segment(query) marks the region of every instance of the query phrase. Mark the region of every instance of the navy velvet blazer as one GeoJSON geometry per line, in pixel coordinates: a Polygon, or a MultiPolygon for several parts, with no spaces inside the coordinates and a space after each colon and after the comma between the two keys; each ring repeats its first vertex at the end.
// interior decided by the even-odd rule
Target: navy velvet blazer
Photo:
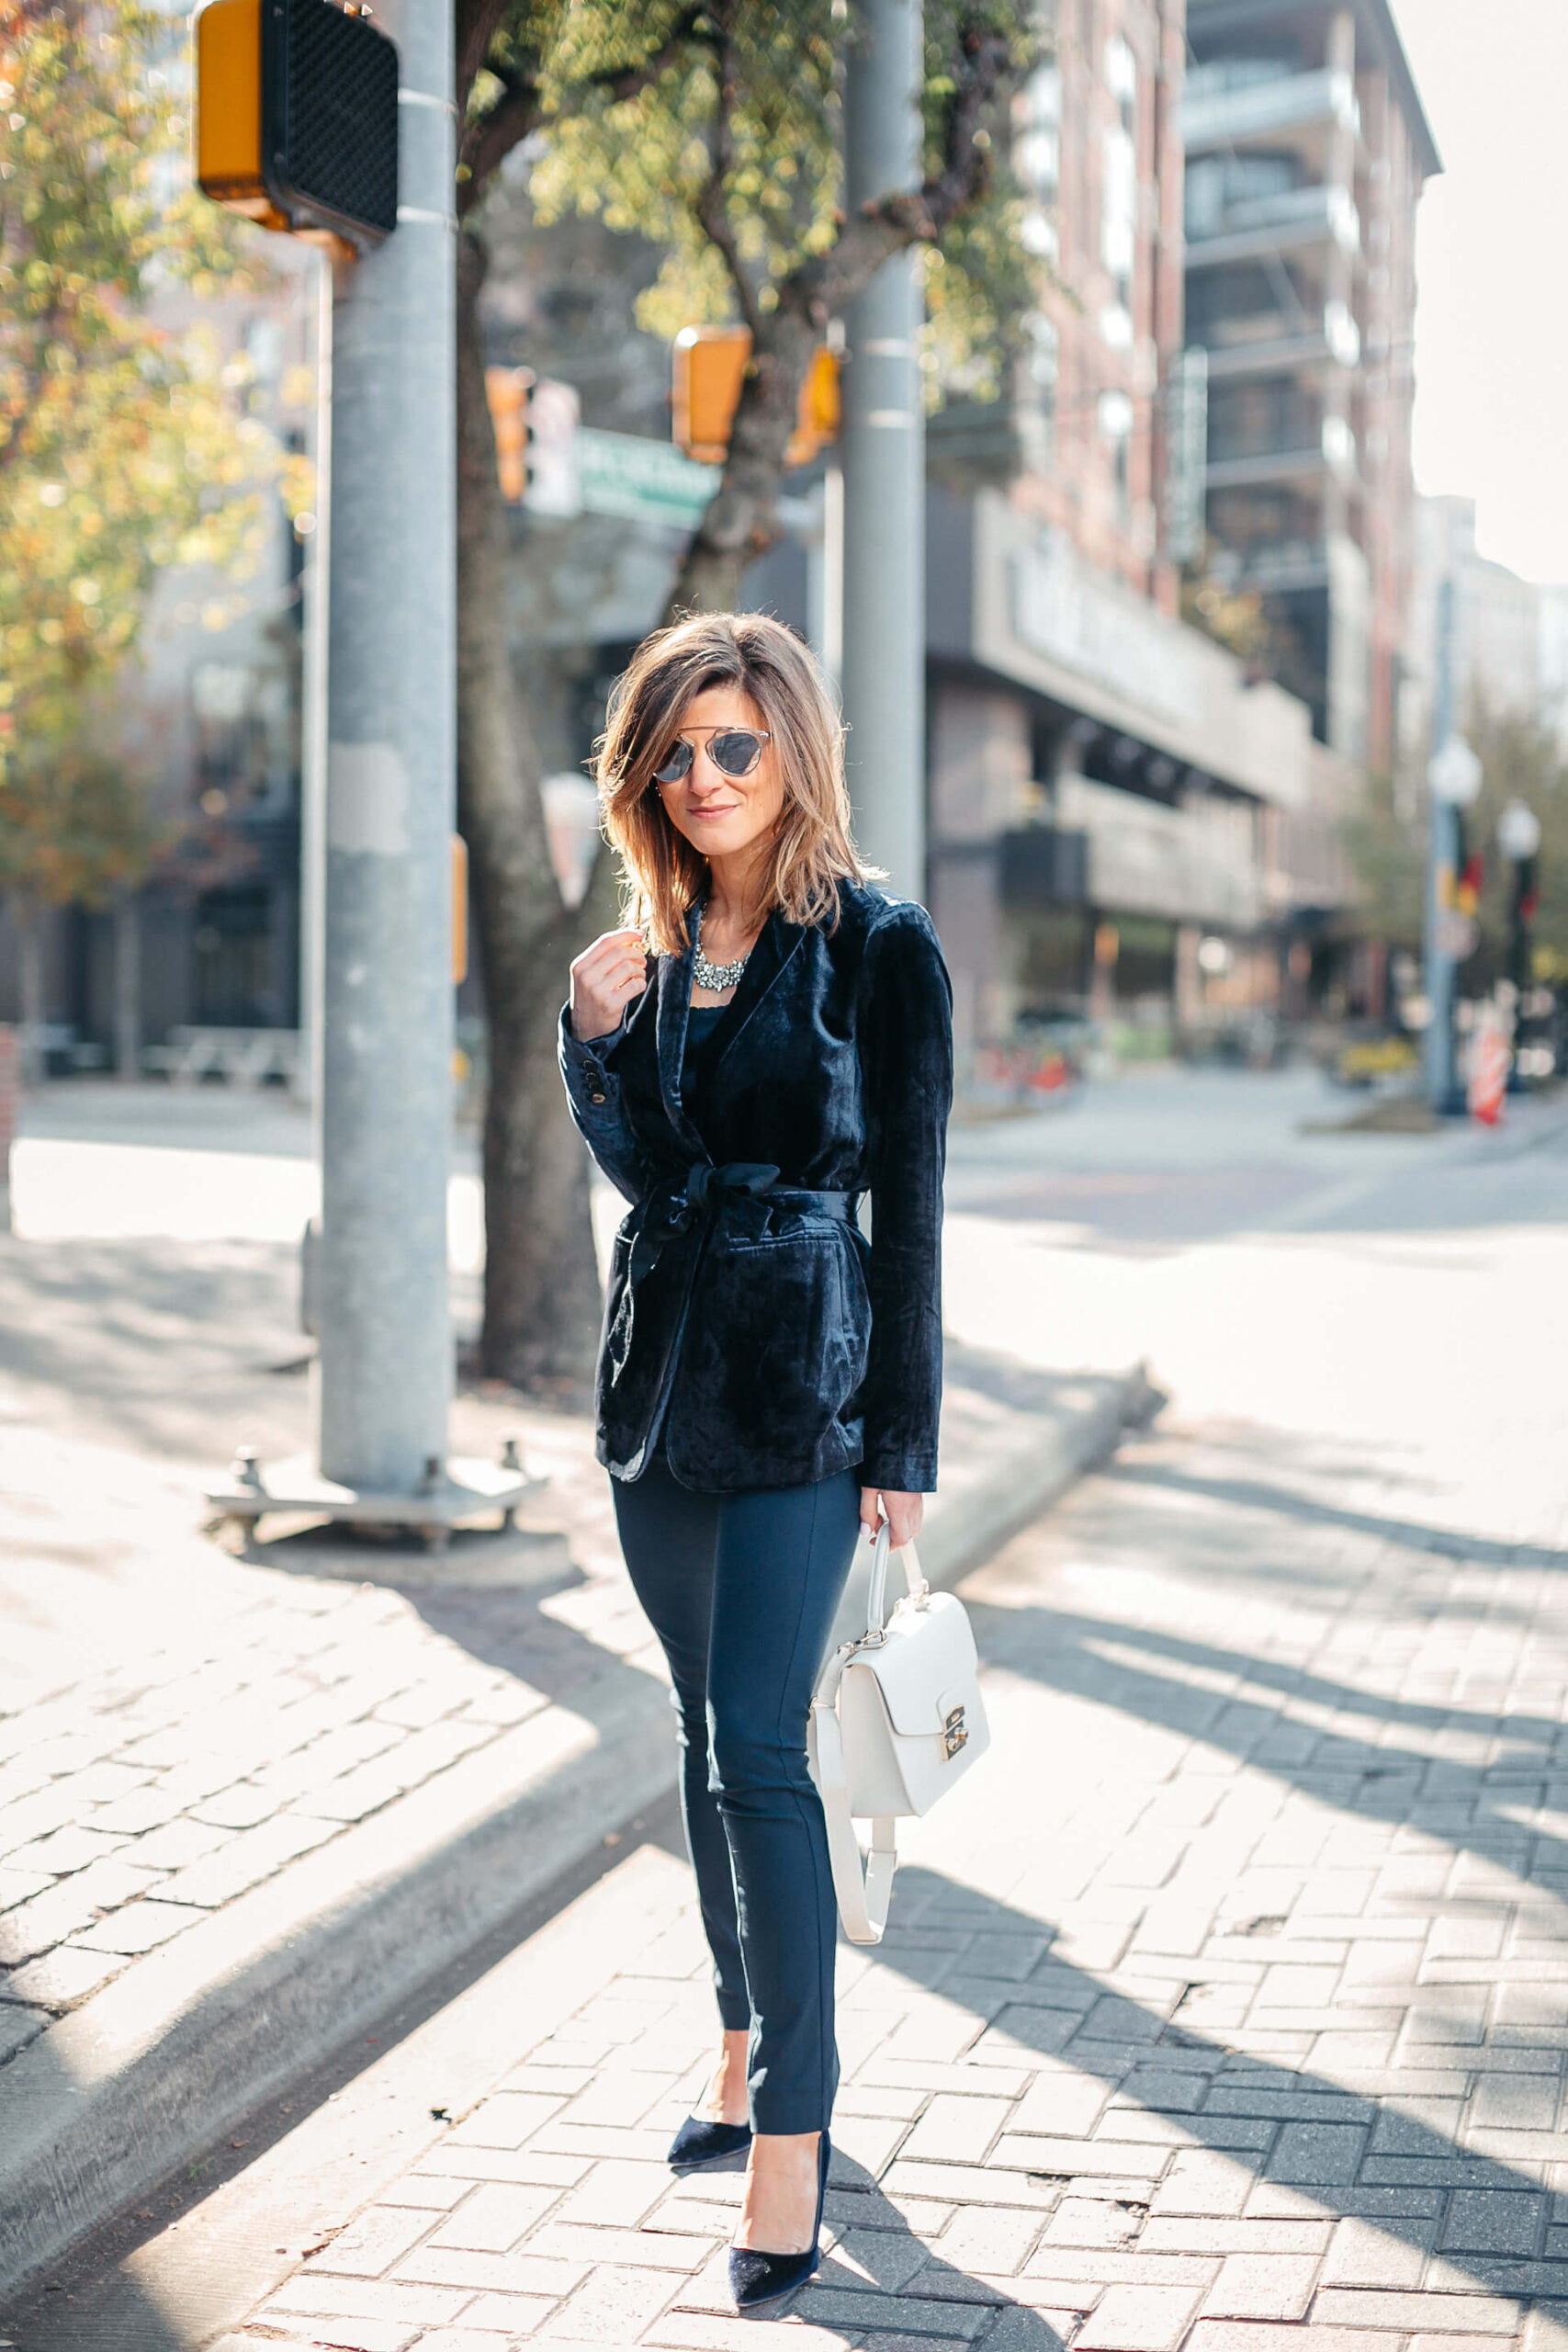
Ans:
{"type": "Polygon", "coordinates": [[[952,1094],[951,988],[938,942],[925,910],[863,886],[843,885],[836,931],[772,916],[705,1056],[700,1133],[681,1096],[693,954],[657,958],[649,988],[611,1038],[578,1043],[563,1011],[558,1051],[573,1116],[602,1170],[633,1204],[615,1240],[597,1378],[598,1457],[617,1477],[637,1477],[661,1432],[671,1468],[682,1484],[717,1492],[810,1483],[859,1464],[862,1484],[916,1493],[935,1488],[942,1372],[940,1250],[945,1132],[952,1094]],[[871,1240],[856,1223],[857,1202],[870,1194],[871,1240]]]}

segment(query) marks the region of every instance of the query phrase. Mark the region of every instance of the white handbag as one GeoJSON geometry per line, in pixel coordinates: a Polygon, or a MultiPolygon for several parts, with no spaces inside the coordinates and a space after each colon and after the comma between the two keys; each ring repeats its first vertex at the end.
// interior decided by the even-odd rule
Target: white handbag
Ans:
{"type": "Polygon", "coordinates": [[[929,1591],[911,1544],[898,1551],[909,1589],[884,1622],[891,1529],[884,1519],[875,1541],[865,1633],[840,1647],[823,1668],[811,1702],[807,1758],[826,1814],[830,1860],[840,1917],[852,1942],[874,1945],[885,1930],[897,1861],[897,1817],[924,1815],[987,1749],[990,1736],[978,1685],[976,1647],[966,1612],[954,1595],[929,1591]],[[863,1860],[852,1823],[854,1816],[872,1819],[872,1846],[863,1860]]]}

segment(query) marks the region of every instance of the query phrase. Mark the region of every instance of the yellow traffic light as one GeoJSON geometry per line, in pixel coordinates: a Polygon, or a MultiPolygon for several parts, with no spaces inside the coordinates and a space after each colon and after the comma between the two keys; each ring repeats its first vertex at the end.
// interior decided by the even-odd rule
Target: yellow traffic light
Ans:
{"type": "Polygon", "coordinates": [[[786,461],[793,466],[806,463],[821,447],[836,441],[840,423],[840,355],[825,345],[816,349],[802,386],[795,431],[786,452],[786,461]]]}
{"type": "MultiPolygon", "coordinates": [[[[675,443],[690,456],[707,462],[723,463],[728,456],[730,432],[750,356],[751,335],[746,327],[701,326],[682,329],[674,339],[672,379],[672,433],[675,443]]],[[[836,437],[840,421],[839,356],[824,345],[815,351],[801,388],[795,429],[786,448],[785,462],[790,467],[801,466],[836,437]]]]}
{"type": "Polygon", "coordinates": [[[706,462],[722,463],[727,456],[730,429],[751,350],[751,334],[745,327],[701,326],[681,329],[673,345],[672,426],[674,442],[690,456],[706,462]]]}
{"type": "Polygon", "coordinates": [[[515,505],[523,501],[527,486],[528,395],[534,380],[532,369],[491,365],[485,369],[485,390],[495,440],[499,480],[503,501],[515,505]]]}
{"type": "Polygon", "coordinates": [[[197,55],[196,174],[198,187],[211,198],[272,229],[288,230],[288,222],[271,198],[262,170],[262,0],[209,0],[195,18],[197,55]]]}
{"type": "Polygon", "coordinates": [[[451,838],[452,924],[452,978],[455,986],[461,986],[468,974],[468,846],[462,835],[455,833],[451,838]]]}

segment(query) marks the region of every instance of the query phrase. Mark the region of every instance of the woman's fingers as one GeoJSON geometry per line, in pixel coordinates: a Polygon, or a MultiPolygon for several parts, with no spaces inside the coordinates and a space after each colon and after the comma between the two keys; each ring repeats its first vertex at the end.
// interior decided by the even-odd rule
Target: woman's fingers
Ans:
{"type": "Polygon", "coordinates": [[[897,1549],[913,1539],[923,1521],[923,1495],[862,1487],[860,1517],[868,1537],[874,1539],[882,1518],[886,1517],[889,1524],[891,1548],[897,1549]]]}
{"type": "Polygon", "coordinates": [[[570,968],[574,979],[584,979],[591,985],[601,985],[626,978],[643,978],[646,969],[646,958],[639,933],[620,933],[603,935],[573,961],[570,968]]]}
{"type": "Polygon", "coordinates": [[[891,1548],[897,1549],[910,1542],[919,1532],[923,1520],[923,1495],[863,1488],[861,1516],[869,1534],[874,1534],[879,1515],[885,1515],[889,1522],[891,1548]]]}
{"type": "Polygon", "coordinates": [[[570,964],[572,1022],[578,1035],[599,1035],[615,1027],[626,1005],[647,987],[646,945],[640,932],[625,927],[601,935],[570,964]]]}

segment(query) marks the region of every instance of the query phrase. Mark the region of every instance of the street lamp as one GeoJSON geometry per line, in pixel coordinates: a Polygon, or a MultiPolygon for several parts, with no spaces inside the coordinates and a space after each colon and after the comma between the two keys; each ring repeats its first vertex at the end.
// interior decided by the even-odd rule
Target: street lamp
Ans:
{"type": "MultiPolygon", "coordinates": [[[[1476,924],[1456,901],[1461,833],[1461,811],[1475,802],[1484,776],[1481,761],[1461,735],[1438,731],[1438,745],[1427,768],[1429,833],[1428,878],[1426,932],[1426,990],[1430,1012],[1425,1043],[1427,1095],[1433,1110],[1441,1115],[1463,1115],[1467,1102],[1457,1072],[1453,1022],[1456,966],[1474,951],[1476,924]]],[[[1451,613],[1441,616],[1451,630],[1451,613]]]]}
{"type": "Polygon", "coordinates": [[[1427,783],[1435,797],[1445,807],[1457,810],[1473,804],[1480,792],[1484,775],[1481,761],[1468,742],[1461,735],[1452,735],[1428,763],[1427,783]]]}
{"type": "Polygon", "coordinates": [[[1517,865],[1533,859],[1540,848],[1541,834],[1540,820],[1527,804],[1516,798],[1506,804],[1500,815],[1497,827],[1498,846],[1506,856],[1517,865]]]}
{"type": "Polygon", "coordinates": [[[1529,922],[1535,907],[1536,884],[1535,859],[1540,844],[1541,828],[1539,819],[1529,806],[1515,797],[1503,808],[1495,830],[1499,849],[1513,866],[1506,973],[1514,992],[1514,1051],[1507,1081],[1508,1092],[1520,1093],[1526,1090],[1519,1065],[1525,1007],[1532,978],[1529,922]]]}

